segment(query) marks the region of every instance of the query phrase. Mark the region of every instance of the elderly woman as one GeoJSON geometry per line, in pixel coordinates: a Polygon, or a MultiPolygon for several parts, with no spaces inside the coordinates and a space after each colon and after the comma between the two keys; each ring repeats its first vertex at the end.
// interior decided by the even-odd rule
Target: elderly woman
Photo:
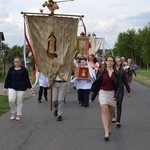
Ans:
{"type": "Polygon", "coordinates": [[[105,59],[104,66],[104,70],[102,71],[94,82],[91,89],[92,93],[91,99],[93,102],[95,98],[98,93],[99,93],[99,99],[101,111],[101,115],[104,131],[104,137],[105,141],[108,141],[109,139],[110,131],[110,127],[114,114],[117,100],[116,102],[117,97],[118,99],[119,85],[119,72],[113,68],[115,68],[115,59],[111,56],[107,56],[105,59]]]}
{"type": "Polygon", "coordinates": [[[5,93],[8,88],[8,94],[9,104],[11,111],[11,120],[15,120],[15,118],[18,122],[21,118],[22,114],[23,102],[24,94],[26,90],[31,88],[31,85],[27,69],[21,65],[21,58],[19,57],[15,57],[14,60],[14,66],[10,67],[10,68],[7,75],[4,86],[5,90],[4,89],[5,93]]]}

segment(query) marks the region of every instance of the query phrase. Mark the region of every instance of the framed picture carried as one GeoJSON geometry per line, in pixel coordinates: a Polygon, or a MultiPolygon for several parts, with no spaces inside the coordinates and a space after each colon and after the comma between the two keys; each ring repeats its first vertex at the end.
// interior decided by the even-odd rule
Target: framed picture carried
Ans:
{"type": "Polygon", "coordinates": [[[84,53],[88,54],[88,47],[89,41],[89,37],[85,36],[78,36],[77,39],[77,47],[78,51],[82,54],[86,54],[84,53]]]}
{"type": "Polygon", "coordinates": [[[90,78],[89,69],[86,67],[76,67],[75,70],[75,76],[79,79],[85,79],[88,80],[86,79],[90,80],[90,78]]]}

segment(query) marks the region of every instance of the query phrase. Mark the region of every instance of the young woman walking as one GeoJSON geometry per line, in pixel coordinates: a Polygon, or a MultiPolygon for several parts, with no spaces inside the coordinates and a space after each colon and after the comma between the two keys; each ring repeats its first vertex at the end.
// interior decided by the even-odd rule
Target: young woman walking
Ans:
{"type": "Polygon", "coordinates": [[[91,101],[95,101],[94,100],[99,91],[99,99],[101,111],[101,115],[104,131],[104,137],[105,141],[107,141],[109,140],[110,132],[110,128],[113,116],[114,116],[115,109],[116,103],[117,102],[116,99],[118,98],[119,86],[119,72],[114,69],[115,67],[115,59],[111,56],[107,56],[105,59],[104,66],[104,70],[100,73],[98,77],[94,82],[92,86],[91,91],[93,92],[91,97],[91,101]]]}

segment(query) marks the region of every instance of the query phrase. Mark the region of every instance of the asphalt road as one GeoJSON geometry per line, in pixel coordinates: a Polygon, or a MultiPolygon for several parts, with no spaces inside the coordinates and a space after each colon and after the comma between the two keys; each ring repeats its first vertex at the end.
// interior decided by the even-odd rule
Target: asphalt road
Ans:
{"type": "Polygon", "coordinates": [[[70,93],[68,93],[64,110],[63,122],[57,122],[55,118],[49,108],[49,102],[37,103],[37,96],[33,97],[30,101],[25,102],[24,107],[23,116],[22,120],[18,122],[10,120],[10,112],[9,112],[0,118],[0,150],[149,150],[150,148],[150,89],[146,88],[135,82],[134,82],[132,86],[132,95],[130,99],[125,95],[123,104],[122,127],[119,129],[116,128],[115,124],[112,124],[110,140],[109,142],[105,142],[103,138],[103,130],[101,121],[100,116],[99,104],[97,99],[94,103],[91,103],[89,108],[84,108],[79,106],[77,99],[76,91],[72,89],[70,93]]]}

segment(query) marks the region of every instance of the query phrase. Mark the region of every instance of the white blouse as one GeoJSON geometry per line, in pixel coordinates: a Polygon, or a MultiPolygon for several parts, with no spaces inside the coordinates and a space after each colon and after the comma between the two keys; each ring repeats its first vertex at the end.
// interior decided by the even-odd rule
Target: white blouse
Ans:
{"type": "Polygon", "coordinates": [[[44,87],[48,87],[49,85],[49,81],[47,77],[43,74],[40,72],[38,77],[39,85],[40,86],[44,87]]]}
{"type": "Polygon", "coordinates": [[[78,89],[91,89],[92,83],[92,81],[90,80],[84,80],[86,79],[82,80],[80,79],[76,79],[74,85],[78,91],[78,89]]]}

